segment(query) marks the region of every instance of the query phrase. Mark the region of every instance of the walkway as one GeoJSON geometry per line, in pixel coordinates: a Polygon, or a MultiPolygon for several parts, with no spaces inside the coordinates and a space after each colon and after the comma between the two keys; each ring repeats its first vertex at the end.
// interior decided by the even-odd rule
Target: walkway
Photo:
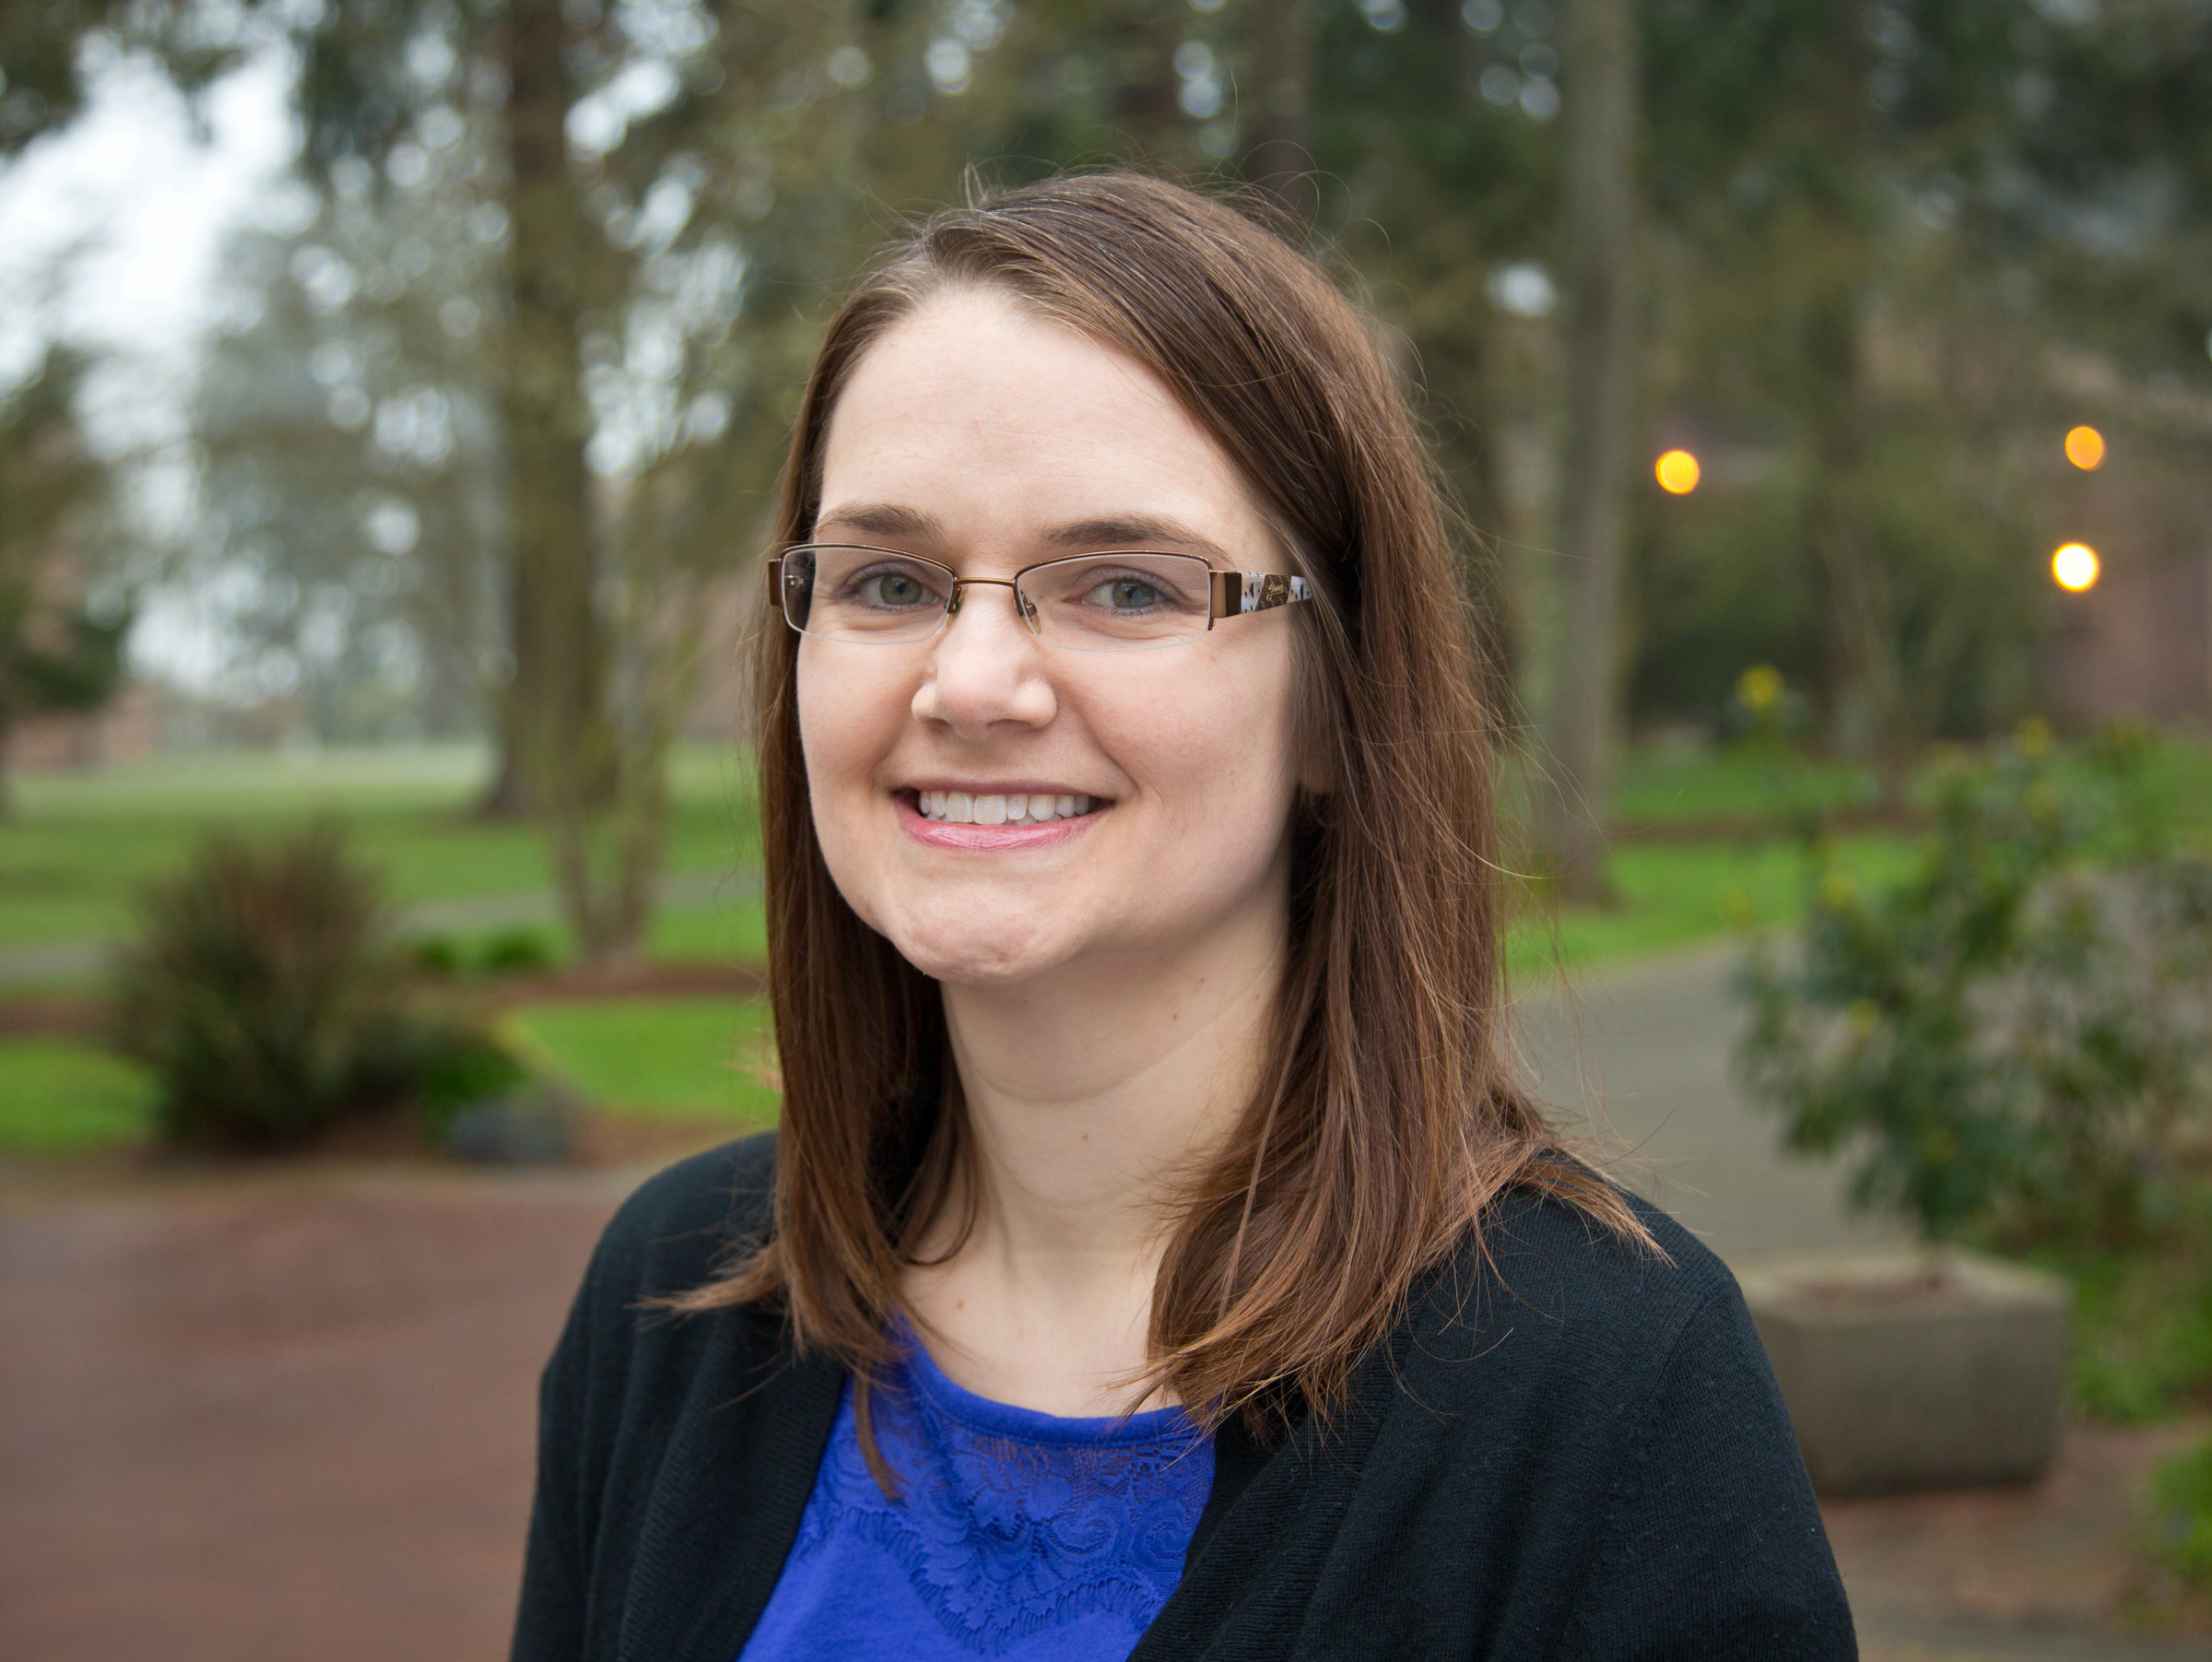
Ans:
{"type": "MultiPolygon", "coordinates": [[[[1734,1267],[1777,1255],[1893,1244],[1910,1238],[1899,1224],[1853,1214],[1839,1170],[1783,1150],[1775,1120],[1752,1109],[1734,1081],[1730,1057],[1743,1018],[1729,984],[1741,949],[1724,945],[1664,957],[1610,972],[1565,995],[1555,989],[1524,999],[1517,1013],[1526,1068],[1567,1130],[1610,1144],[1616,1175],[1670,1210],[1734,1267]]],[[[2051,1475],[2032,1488],[1827,1503],[1824,1510],[1869,1662],[2133,1662],[2136,1658],[2212,1657],[2212,1642],[2124,1637],[2099,1631],[2100,1618],[2133,1591],[2134,1492],[2159,1457],[2204,1438],[2206,1426],[2134,1429],[2074,1428],[2051,1475]]]]}
{"type": "Polygon", "coordinates": [[[1741,1019],[1729,984],[1741,949],[1727,944],[1639,962],[1588,980],[1568,996],[1552,989],[1524,997],[1517,1011],[1525,1067],[1566,1130],[1612,1145],[1617,1176],[1672,1212],[1733,1266],[1776,1255],[1886,1244],[1905,1238],[1897,1226],[1852,1215],[1835,1168],[1789,1154],[1779,1147],[1776,1122],[1751,1110],[1734,1082],[1729,1057],[1741,1019]]]}
{"type": "MultiPolygon", "coordinates": [[[[535,1380],[599,1228],[639,1171],[524,1175],[330,1165],[76,1181],[0,1172],[0,1656],[18,1662],[492,1662],[505,1654],[531,1479],[535,1380]]],[[[2093,1624],[2124,1584],[2131,1488],[2149,1463],[2195,1430],[2075,1432],[2053,1477],[2030,1490],[1831,1504],[1828,1516],[1871,1662],[2076,1661],[2212,1656],[2212,1647],[2104,1636],[2093,1624]]],[[[1533,1000],[1525,1014],[1554,1098],[1590,1111],[1584,1079],[1605,1083],[1604,1118],[1631,1142],[1664,1197],[1731,1257],[1860,1241],[1882,1232],[1841,1215],[1830,1176],[1775,1154],[1771,1126],[1746,1111],[1727,1082],[1727,955],[1702,952],[1620,972],[1584,991],[1581,1044],[1558,1000],[1533,1000]]]]}

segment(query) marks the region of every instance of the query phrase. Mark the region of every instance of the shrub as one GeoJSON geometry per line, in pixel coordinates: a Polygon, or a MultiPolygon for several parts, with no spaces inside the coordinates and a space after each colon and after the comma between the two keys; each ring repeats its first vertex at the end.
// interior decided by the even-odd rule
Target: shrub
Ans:
{"type": "Polygon", "coordinates": [[[2212,1442],[2164,1460],[2154,1476],[2151,1486],[2154,1523],[2153,1545],[2158,1556],[2185,1580],[2212,1588],[2212,1442]]]}
{"type": "Polygon", "coordinates": [[[1977,1236],[2006,1245],[2124,1245],[2161,1232],[2181,1219],[2201,1171],[2212,1114],[2212,865],[2183,850],[2147,785],[2142,737],[2119,732],[2071,760],[2055,756],[2045,733],[2031,728],[1994,763],[1954,766],[1938,784],[1936,831],[1910,878],[1886,892],[1863,894],[1815,848],[1813,889],[1794,962],[1760,947],[1740,977],[1754,1015],[1737,1060],[1753,1097],[1783,1117],[1790,1143],[1800,1149],[1849,1154],[1857,1200],[1906,1212],[1929,1237],[1977,1236]]]}
{"type": "Polygon", "coordinates": [[[526,927],[503,930],[490,936],[484,943],[478,961],[483,972],[489,975],[540,973],[553,969],[559,961],[556,946],[540,931],[526,927]]]}
{"type": "Polygon", "coordinates": [[[426,1059],[413,1094],[418,1118],[427,1136],[441,1145],[447,1143],[455,1119],[471,1107],[512,1095],[530,1076],[499,1041],[481,1031],[457,1026],[441,1034],[442,1041],[426,1059]]]}
{"type": "Polygon", "coordinates": [[[116,1047],[148,1065],[159,1081],[158,1126],[171,1140],[267,1147],[308,1138],[352,1110],[409,1097],[471,1043],[466,1027],[413,1005],[373,873],[353,861],[336,827],[324,823],[260,846],[229,831],[210,835],[181,875],[146,891],[139,932],[119,966],[112,1012],[116,1047]]]}

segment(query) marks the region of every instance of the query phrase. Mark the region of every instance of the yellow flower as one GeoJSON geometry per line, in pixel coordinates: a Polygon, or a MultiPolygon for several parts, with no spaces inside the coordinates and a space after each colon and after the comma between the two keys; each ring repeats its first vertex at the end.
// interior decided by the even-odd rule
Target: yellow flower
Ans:
{"type": "Polygon", "coordinates": [[[1764,715],[1775,709],[1784,690],[1784,681],[1779,671],[1770,665],[1760,664],[1750,666],[1742,672],[1735,686],[1735,698],[1746,709],[1758,715],[1764,715]]]}

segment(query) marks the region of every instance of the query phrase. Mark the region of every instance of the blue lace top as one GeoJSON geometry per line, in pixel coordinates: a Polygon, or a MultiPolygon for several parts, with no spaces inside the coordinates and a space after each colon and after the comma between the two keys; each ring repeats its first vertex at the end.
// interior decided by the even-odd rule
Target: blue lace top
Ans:
{"type": "Polygon", "coordinates": [[[868,1470],[859,1447],[850,1380],[789,1556],[741,1662],[831,1662],[837,1658],[938,1662],[1016,1654],[1028,1662],[1077,1662],[1125,1657],[1180,1581],[1186,1550],[1213,1483],[1213,1446],[1178,1407],[1117,1419],[1060,1418],[983,1399],[953,1384],[911,1338],[904,1361],[870,1397],[879,1450],[901,1482],[900,1500],[888,1500],[868,1470]]]}

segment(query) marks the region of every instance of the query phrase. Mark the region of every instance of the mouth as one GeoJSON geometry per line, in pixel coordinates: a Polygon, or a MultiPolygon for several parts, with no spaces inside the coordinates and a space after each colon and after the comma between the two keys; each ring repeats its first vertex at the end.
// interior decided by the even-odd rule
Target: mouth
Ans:
{"type": "Polygon", "coordinates": [[[894,794],[900,823],[908,834],[921,843],[946,850],[980,854],[1006,853],[1053,846],[1086,833],[1111,804],[1111,799],[1071,793],[982,792],[911,788],[894,794]]]}
{"type": "Polygon", "coordinates": [[[923,790],[900,793],[910,799],[920,818],[935,824],[994,826],[1042,825],[1090,816],[1105,805],[1104,800],[1086,795],[1063,793],[974,793],[959,790],[923,790]]]}

